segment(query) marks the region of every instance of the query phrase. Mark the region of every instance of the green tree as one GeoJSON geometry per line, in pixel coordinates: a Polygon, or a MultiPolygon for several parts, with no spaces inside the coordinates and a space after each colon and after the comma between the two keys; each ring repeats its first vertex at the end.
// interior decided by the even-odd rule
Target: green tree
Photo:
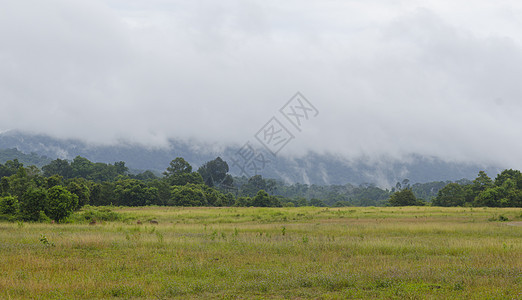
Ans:
{"type": "Polygon", "coordinates": [[[169,201],[169,205],[176,206],[203,206],[207,205],[207,202],[204,191],[199,187],[192,184],[188,184],[184,186],[173,186],[171,193],[171,200],[169,201]]]}
{"type": "Polygon", "coordinates": [[[174,186],[175,185],[198,184],[202,184],[204,183],[203,179],[199,173],[195,172],[190,172],[192,173],[183,173],[175,175],[172,175],[166,178],[170,185],[174,186]]]}
{"type": "Polygon", "coordinates": [[[35,187],[33,183],[27,173],[26,169],[22,167],[20,167],[17,172],[13,175],[9,177],[9,185],[10,189],[9,193],[14,196],[17,196],[19,200],[20,199],[22,198],[24,194],[28,191],[29,188],[34,187],[35,187]]]}
{"type": "Polygon", "coordinates": [[[498,207],[500,202],[501,201],[499,201],[501,197],[503,192],[501,187],[491,187],[481,192],[475,197],[474,206],[481,207],[498,207]]]}
{"type": "Polygon", "coordinates": [[[227,176],[227,172],[229,171],[229,167],[227,163],[219,157],[211,161],[207,162],[200,167],[197,172],[201,175],[206,185],[211,187],[218,186],[225,184],[228,186],[232,185],[233,181],[231,176],[227,176]]]}
{"type": "Polygon", "coordinates": [[[57,185],[62,185],[63,181],[63,177],[59,175],[53,175],[51,176],[46,178],[46,188],[50,188],[57,185]]]}
{"type": "Polygon", "coordinates": [[[16,197],[10,196],[6,196],[4,197],[0,197],[0,214],[13,215],[17,214],[19,207],[18,199],[16,197]]]}
{"type": "Polygon", "coordinates": [[[43,174],[45,177],[49,177],[53,175],[57,175],[61,176],[66,179],[72,178],[73,170],[73,169],[67,160],[57,159],[52,161],[49,164],[42,167],[43,174]]]}
{"type": "Polygon", "coordinates": [[[48,204],[45,213],[48,217],[55,221],[59,222],[63,220],[69,216],[75,210],[78,205],[78,197],[70,192],[62,186],[54,186],[48,190],[48,204]]]}
{"type": "Polygon", "coordinates": [[[504,207],[522,207],[522,189],[518,188],[518,183],[516,178],[512,179],[510,178],[505,180],[501,186],[502,192],[502,196],[499,201],[499,206],[504,207]]]}
{"type": "Polygon", "coordinates": [[[152,171],[148,170],[141,173],[134,175],[130,175],[131,178],[140,180],[145,181],[150,181],[158,179],[158,178],[152,171]]]}
{"type": "Polygon", "coordinates": [[[253,206],[253,203],[251,198],[249,197],[238,197],[235,202],[234,206],[241,207],[248,207],[253,206]]]}
{"type": "Polygon", "coordinates": [[[500,182],[502,182],[501,186],[497,186],[491,187],[483,191],[476,197],[474,202],[474,206],[485,207],[522,207],[522,190],[518,189],[516,181],[515,182],[516,178],[506,178],[500,182]]]}
{"type": "Polygon", "coordinates": [[[31,187],[24,193],[21,199],[20,206],[20,210],[21,216],[24,220],[31,221],[38,221],[40,218],[41,212],[46,212],[48,205],[48,201],[47,190],[39,188],[35,188],[31,187]]]}
{"type": "Polygon", "coordinates": [[[183,174],[190,174],[192,171],[192,166],[186,161],[182,157],[178,157],[176,158],[170,162],[170,166],[168,167],[164,173],[165,176],[175,176],[183,174]]]}
{"type": "Polygon", "coordinates": [[[252,205],[256,207],[270,207],[271,205],[271,201],[270,197],[267,192],[266,192],[263,190],[259,190],[256,195],[252,200],[252,205]]]}
{"type": "Polygon", "coordinates": [[[83,178],[90,179],[93,172],[94,166],[92,162],[85,158],[80,156],[78,156],[73,159],[73,161],[70,166],[71,166],[72,170],[72,177],[79,177],[83,178]]]}
{"type": "Polygon", "coordinates": [[[326,206],[322,200],[316,198],[312,198],[310,201],[310,205],[316,207],[322,207],[326,206]]]}
{"type": "Polygon", "coordinates": [[[475,197],[483,191],[494,186],[492,179],[483,171],[479,171],[479,173],[477,177],[472,183],[472,190],[473,194],[475,197]]]}
{"type": "Polygon", "coordinates": [[[125,175],[127,174],[129,170],[127,166],[126,168],[125,162],[121,161],[119,162],[115,162],[114,164],[115,170],[118,175],[125,175]]]}
{"type": "Polygon", "coordinates": [[[12,160],[6,161],[5,166],[9,175],[3,175],[6,176],[10,176],[16,174],[18,170],[24,166],[23,164],[18,161],[18,159],[16,159],[12,160]]]}
{"type": "Polygon", "coordinates": [[[80,178],[70,179],[67,185],[67,190],[69,191],[78,197],[78,207],[82,207],[85,205],[89,204],[90,198],[90,190],[88,186],[88,182],[86,179],[80,178]]]}
{"type": "Polygon", "coordinates": [[[443,188],[439,191],[437,196],[432,202],[434,206],[443,206],[447,207],[454,206],[461,206],[465,204],[466,198],[466,192],[464,187],[459,184],[455,183],[449,183],[443,188]]]}
{"type": "Polygon", "coordinates": [[[392,206],[414,206],[419,204],[415,196],[411,190],[412,189],[403,189],[401,190],[396,192],[391,195],[389,199],[389,204],[392,206]]]}
{"type": "Polygon", "coordinates": [[[115,190],[115,182],[109,182],[97,183],[89,182],[90,195],[89,200],[91,205],[104,205],[119,204],[115,196],[114,190],[115,190]]]}
{"type": "Polygon", "coordinates": [[[159,200],[158,189],[154,187],[149,187],[144,183],[138,180],[132,179],[123,179],[116,182],[114,188],[115,199],[116,197],[118,205],[137,206],[143,206],[157,204],[159,200]]]}
{"type": "Polygon", "coordinates": [[[6,177],[2,177],[0,180],[0,195],[5,195],[3,196],[9,195],[10,189],[10,183],[8,178],[6,177]]]}
{"type": "Polygon", "coordinates": [[[498,174],[495,180],[494,184],[497,186],[501,186],[509,179],[511,179],[515,184],[517,189],[522,189],[522,173],[518,170],[508,169],[510,170],[505,170],[498,174]]]}
{"type": "Polygon", "coordinates": [[[247,183],[241,186],[240,193],[241,195],[253,197],[256,195],[259,190],[264,190],[266,191],[268,187],[267,180],[263,179],[264,178],[260,175],[256,175],[249,178],[247,183]]]}

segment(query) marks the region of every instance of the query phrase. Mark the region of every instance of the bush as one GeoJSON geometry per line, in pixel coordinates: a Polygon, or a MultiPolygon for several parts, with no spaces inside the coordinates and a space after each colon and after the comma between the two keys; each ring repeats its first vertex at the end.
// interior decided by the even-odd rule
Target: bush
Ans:
{"type": "Polygon", "coordinates": [[[488,221],[498,221],[502,222],[509,221],[509,217],[508,219],[507,217],[503,215],[499,215],[498,218],[496,215],[488,219],[488,221]]]}
{"type": "Polygon", "coordinates": [[[123,220],[123,216],[118,213],[113,211],[106,207],[99,207],[85,206],[83,210],[74,214],[69,217],[68,221],[77,222],[88,222],[92,220],[101,221],[116,221],[123,220]]]}
{"type": "Polygon", "coordinates": [[[12,196],[8,196],[4,197],[0,197],[0,214],[13,215],[14,215],[18,212],[19,206],[18,200],[16,197],[12,196]]]}
{"type": "Polygon", "coordinates": [[[426,204],[422,201],[419,201],[415,196],[411,190],[412,189],[405,189],[400,191],[396,192],[390,196],[389,200],[389,204],[392,206],[422,206],[426,204]]]}

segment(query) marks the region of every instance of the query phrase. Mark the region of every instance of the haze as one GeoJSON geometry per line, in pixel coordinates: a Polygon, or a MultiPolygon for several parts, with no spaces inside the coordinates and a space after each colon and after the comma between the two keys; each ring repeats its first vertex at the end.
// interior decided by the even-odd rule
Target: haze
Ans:
{"type": "Polygon", "coordinates": [[[522,4],[513,1],[278,1],[27,1],[2,1],[0,12],[0,131],[14,129],[66,138],[77,138],[93,143],[112,144],[124,141],[159,147],[167,147],[169,139],[180,139],[220,145],[240,145],[250,139],[299,90],[321,113],[304,125],[301,133],[282,151],[281,155],[302,155],[308,152],[328,153],[349,159],[361,157],[406,159],[411,154],[440,158],[447,161],[483,163],[515,168],[522,168],[522,86],[519,81],[522,76],[522,4]]]}

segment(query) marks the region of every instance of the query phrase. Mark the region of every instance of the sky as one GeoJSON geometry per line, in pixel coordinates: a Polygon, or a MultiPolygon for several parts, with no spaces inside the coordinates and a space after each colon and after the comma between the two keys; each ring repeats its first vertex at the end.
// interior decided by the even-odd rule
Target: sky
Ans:
{"type": "Polygon", "coordinates": [[[280,151],[281,155],[303,155],[309,152],[326,153],[349,159],[364,157],[369,160],[383,158],[406,159],[412,154],[458,162],[470,162],[522,169],[522,4],[518,1],[396,1],[392,0],[342,1],[250,1],[82,0],[16,1],[2,0],[0,12],[0,131],[15,129],[62,138],[77,138],[93,143],[110,144],[126,142],[166,148],[169,138],[221,145],[240,145],[247,141],[255,141],[255,134],[273,117],[286,121],[279,111],[297,92],[301,92],[319,113],[302,123],[300,131],[283,122],[295,138],[280,151]]]}

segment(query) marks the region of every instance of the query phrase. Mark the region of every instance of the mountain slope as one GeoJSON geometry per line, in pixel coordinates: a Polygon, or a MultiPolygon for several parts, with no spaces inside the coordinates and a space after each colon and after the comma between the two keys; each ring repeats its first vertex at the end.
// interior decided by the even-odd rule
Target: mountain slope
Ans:
{"type": "MultiPolygon", "coordinates": [[[[297,182],[311,184],[341,184],[352,183],[356,184],[373,183],[383,187],[392,186],[395,182],[407,178],[413,183],[422,182],[453,180],[464,178],[475,178],[479,170],[486,170],[492,178],[500,169],[491,167],[446,162],[435,158],[429,158],[413,155],[405,162],[395,160],[383,159],[377,162],[372,162],[362,159],[348,161],[331,155],[322,155],[311,153],[305,157],[299,158],[277,157],[266,155],[270,161],[257,173],[266,177],[280,179],[289,182],[297,182]]],[[[53,138],[49,136],[28,134],[15,131],[0,133],[0,149],[10,149],[15,148],[24,153],[33,153],[50,158],[72,159],[78,155],[85,157],[94,162],[112,163],[118,161],[125,161],[129,168],[143,170],[164,171],[172,159],[179,156],[183,157],[197,169],[203,163],[220,156],[229,163],[232,174],[237,176],[244,175],[241,171],[232,161],[237,158],[237,149],[231,147],[219,150],[204,145],[171,140],[169,148],[150,148],[140,145],[122,143],[117,145],[109,146],[88,144],[78,140],[64,140],[53,138]]],[[[247,175],[254,175],[253,171],[247,175]]]]}

